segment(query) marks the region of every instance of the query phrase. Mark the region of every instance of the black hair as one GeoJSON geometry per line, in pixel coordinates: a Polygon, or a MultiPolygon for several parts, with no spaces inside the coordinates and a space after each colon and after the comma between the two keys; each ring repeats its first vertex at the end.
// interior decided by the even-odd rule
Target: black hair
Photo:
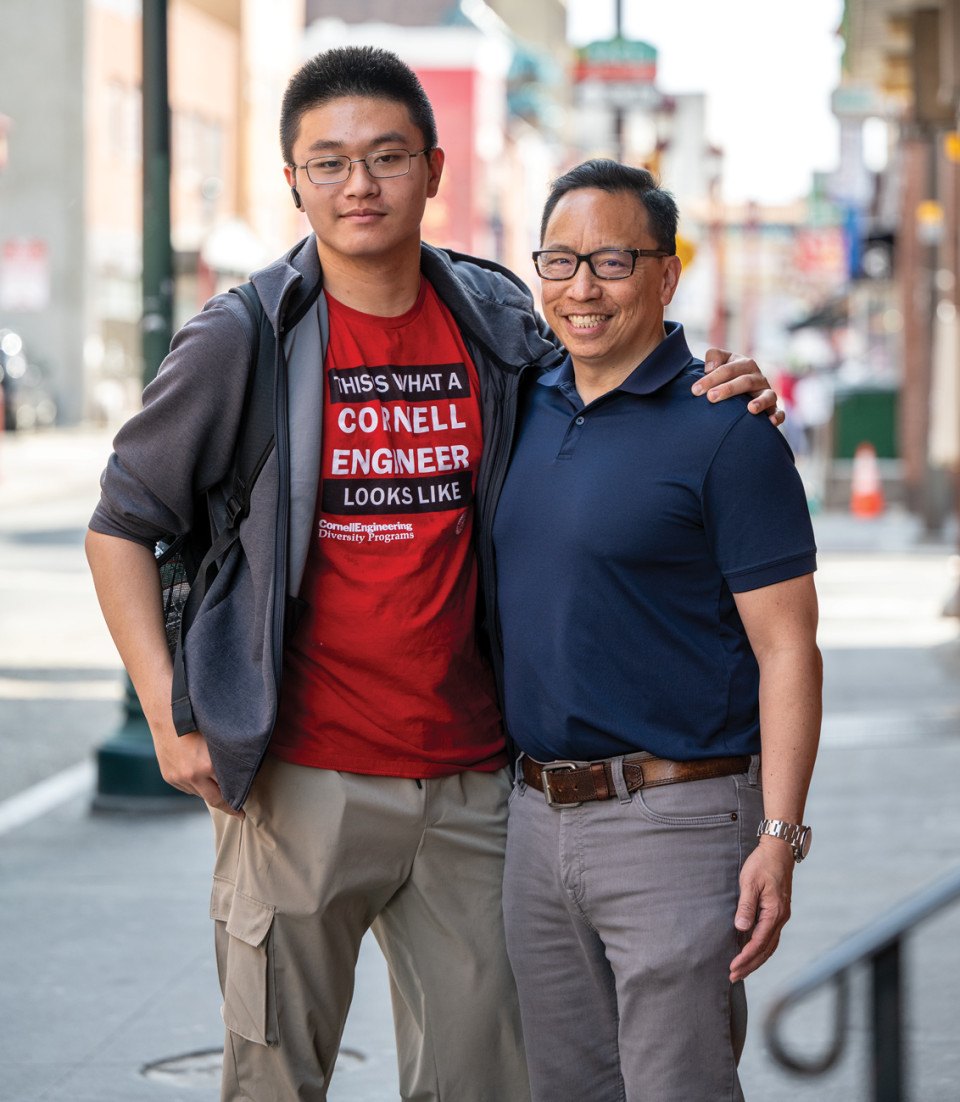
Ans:
{"type": "Polygon", "coordinates": [[[549,220],[560,199],[571,191],[582,189],[597,189],[612,193],[626,193],[635,195],[648,212],[649,229],[656,241],[657,248],[672,255],[676,253],[676,235],[679,216],[677,204],[671,193],[662,188],[654,176],[646,169],[636,168],[608,159],[592,159],[578,165],[553,182],[543,210],[540,233],[541,244],[544,239],[549,220]]]}
{"type": "Polygon", "coordinates": [[[367,46],[336,48],[317,54],[306,62],[290,79],[283,97],[280,119],[280,142],[285,163],[293,164],[293,148],[303,115],[309,110],[341,97],[362,96],[402,103],[407,107],[412,121],[422,133],[425,147],[431,149],[437,146],[437,132],[433,108],[416,74],[394,52],[367,46]]]}

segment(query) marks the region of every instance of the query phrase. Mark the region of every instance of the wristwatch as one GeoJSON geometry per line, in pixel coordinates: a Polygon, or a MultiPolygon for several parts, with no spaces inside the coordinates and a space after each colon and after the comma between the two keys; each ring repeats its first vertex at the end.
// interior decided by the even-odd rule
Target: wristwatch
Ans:
{"type": "Polygon", "coordinates": [[[783,840],[792,848],[795,860],[797,864],[806,858],[810,849],[812,837],[812,830],[809,826],[794,824],[775,819],[763,819],[758,826],[757,836],[769,835],[783,840]]]}

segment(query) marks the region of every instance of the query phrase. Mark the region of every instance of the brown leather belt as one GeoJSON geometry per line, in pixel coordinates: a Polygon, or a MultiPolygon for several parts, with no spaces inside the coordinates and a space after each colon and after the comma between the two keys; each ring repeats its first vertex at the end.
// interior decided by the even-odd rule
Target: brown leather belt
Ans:
{"type": "MultiPolygon", "coordinates": [[[[612,762],[607,760],[579,765],[573,762],[560,761],[542,764],[524,755],[521,767],[525,783],[542,792],[550,807],[572,807],[584,802],[610,799],[617,795],[612,772],[612,762]]],[[[631,793],[641,788],[726,776],[748,772],[751,756],[724,757],[682,762],[657,758],[644,754],[623,757],[622,769],[627,791],[631,793]]]]}

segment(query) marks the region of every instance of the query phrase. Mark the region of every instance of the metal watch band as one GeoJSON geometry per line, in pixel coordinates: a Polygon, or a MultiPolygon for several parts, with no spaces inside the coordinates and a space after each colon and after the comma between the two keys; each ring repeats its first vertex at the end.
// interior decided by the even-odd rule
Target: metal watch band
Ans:
{"type": "Polygon", "coordinates": [[[798,863],[806,857],[809,851],[812,834],[811,828],[805,825],[795,824],[776,819],[762,819],[758,827],[757,836],[769,835],[780,839],[787,843],[793,850],[795,861],[798,863]]]}

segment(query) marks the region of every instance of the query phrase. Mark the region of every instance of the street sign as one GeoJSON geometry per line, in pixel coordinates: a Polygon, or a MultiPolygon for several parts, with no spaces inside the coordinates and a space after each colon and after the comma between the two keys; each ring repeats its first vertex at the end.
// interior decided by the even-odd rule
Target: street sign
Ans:
{"type": "Polygon", "coordinates": [[[9,238],[3,242],[0,251],[0,310],[14,312],[41,312],[49,307],[51,293],[51,281],[50,264],[47,241],[37,238],[9,238]]]}
{"type": "Polygon", "coordinates": [[[921,243],[927,245],[937,245],[942,241],[944,230],[944,213],[942,205],[936,200],[929,199],[920,202],[916,208],[917,234],[921,243]]]}
{"type": "Polygon", "coordinates": [[[616,38],[591,43],[578,50],[574,78],[576,82],[593,81],[608,83],[635,83],[652,84],[656,78],[657,52],[655,47],[646,42],[616,38]]]}
{"type": "Polygon", "coordinates": [[[662,104],[664,97],[653,85],[641,82],[608,82],[596,80],[587,80],[575,85],[575,103],[581,107],[589,107],[618,108],[626,110],[641,109],[651,112],[658,110],[662,104]]]}
{"type": "Polygon", "coordinates": [[[682,267],[685,271],[692,264],[697,252],[697,247],[693,241],[678,234],[676,236],[676,252],[681,262],[682,267]]]}

